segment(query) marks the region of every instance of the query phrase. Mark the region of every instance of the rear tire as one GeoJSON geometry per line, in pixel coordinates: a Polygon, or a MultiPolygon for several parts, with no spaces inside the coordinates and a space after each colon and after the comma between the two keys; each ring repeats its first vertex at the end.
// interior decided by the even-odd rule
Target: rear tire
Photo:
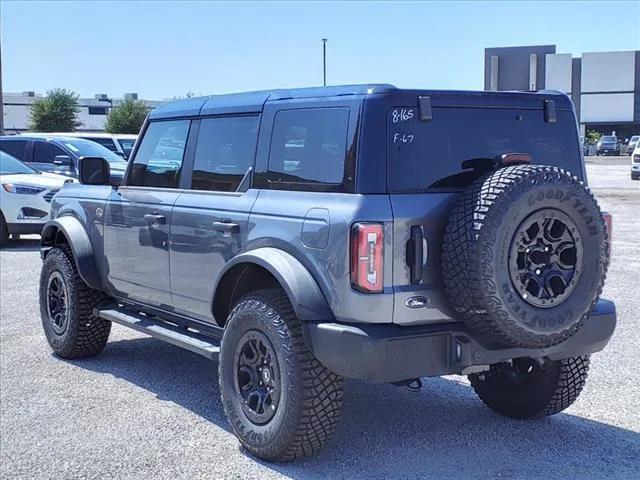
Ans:
{"type": "Polygon", "coordinates": [[[540,418],[561,412],[575,402],[585,385],[589,366],[589,355],[554,361],[548,361],[540,365],[533,359],[515,359],[512,365],[506,364],[492,365],[490,371],[469,376],[470,383],[482,401],[494,411],[505,416],[519,419],[540,418]]]}
{"type": "Polygon", "coordinates": [[[42,267],[40,279],[40,307],[42,323],[47,340],[53,351],[62,358],[71,359],[95,356],[103,350],[110,334],[111,322],[94,316],[94,309],[109,303],[109,296],[86,285],[79,275],[69,245],[55,247],[47,254],[42,267]]]}
{"type": "Polygon", "coordinates": [[[302,328],[285,293],[278,289],[253,292],[243,297],[230,313],[223,337],[219,365],[219,381],[224,410],[235,434],[246,449],[254,455],[266,460],[287,461],[314,454],[320,450],[335,430],[339,420],[343,394],[343,378],[325,368],[308,349],[302,336],[302,328]]]}

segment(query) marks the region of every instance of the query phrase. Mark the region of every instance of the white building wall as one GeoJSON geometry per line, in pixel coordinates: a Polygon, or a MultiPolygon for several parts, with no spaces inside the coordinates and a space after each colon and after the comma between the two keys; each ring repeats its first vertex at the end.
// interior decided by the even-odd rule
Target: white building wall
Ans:
{"type": "Polygon", "coordinates": [[[572,54],[546,54],[545,59],[545,88],[548,89],[557,90],[566,93],[571,93],[572,79],[572,54]]]}
{"type": "Polygon", "coordinates": [[[622,51],[620,52],[595,52],[582,54],[581,89],[582,93],[599,92],[633,92],[635,84],[635,51],[622,51]]]}
{"type": "Polygon", "coordinates": [[[581,96],[581,123],[590,122],[632,122],[634,115],[634,93],[620,93],[616,94],[610,93],[602,94],[590,94],[581,96]]]}

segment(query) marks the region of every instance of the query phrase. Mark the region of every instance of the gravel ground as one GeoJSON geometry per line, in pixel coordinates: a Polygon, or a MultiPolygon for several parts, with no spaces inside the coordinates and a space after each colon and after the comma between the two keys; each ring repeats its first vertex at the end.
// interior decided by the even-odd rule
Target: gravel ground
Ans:
{"type": "Polygon", "coordinates": [[[244,453],[229,429],[220,404],[215,365],[198,356],[114,325],[110,342],[103,354],[90,360],[65,361],[52,356],[41,330],[37,300],[37,282],[41,264],[37,251],[37,239],[15,242],[0,253],[0,478],[146,478],[161,479],[188,478],[259,479],[284,478],[318,479],[339,478],[492,478],[636,478],[640,468],[640,388],[637,378],[637,356],[640,351],[639,319],[640,249],[638,242],[640,211],[640,182],[630,182],[628,161],[587,159],[591,183],[604,209],[614,214],[614,251],[604,295],[617,303],[620,324],[607,350],[594,356],[587,386],[579,400],[567,412],[539,421],[517,421],[499,417],[481,404],[463,377],[427,379],[421,393],[413,393],[388,385],[375,385],[357,381],[347,381],[342,422],[332,442],[315,458],[292,464],[266,464],[244,453]]]}

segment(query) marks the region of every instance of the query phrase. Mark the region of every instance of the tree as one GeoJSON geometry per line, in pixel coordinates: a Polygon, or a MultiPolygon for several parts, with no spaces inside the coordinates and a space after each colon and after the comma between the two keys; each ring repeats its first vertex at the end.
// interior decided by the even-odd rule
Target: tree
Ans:
{"type": "Polygon", "coordinates": [[[32,104],[30,112],[30,129],[34,131],[47,132],[67,132],[72,131],[83,123],[77,121],[77,116],[80,111],[78,99],[78,95],[74,92],[64,89],[54,89],[47,92],[45,97],[39,98],[32,104]]]}
{"type": "Polygon", "coordinates": [[[603,134],[599,132],[594,130],[591,130],[587,132],[586,139],[589,144],[593,144],[597,143],[602,135],[603,134]]]}
{"type": "Polygon", "coordinates": [[[138,134],[147,115],[149,110],[147,106],[141,101],[131,99],[127,99],[117,106],[112,108],[107,118],[105,128],[108,133],[123,133],[138,134]]]}

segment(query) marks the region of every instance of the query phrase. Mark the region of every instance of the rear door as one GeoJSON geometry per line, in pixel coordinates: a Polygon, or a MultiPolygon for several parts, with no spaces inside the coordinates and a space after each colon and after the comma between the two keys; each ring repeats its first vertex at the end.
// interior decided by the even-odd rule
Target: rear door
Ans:
{"type": "Polygon", "coordinates": [[[0,150],[11,155],[21,161],[26,162],[30,161],[29,151],[29,140],[24,140],[9,138],[4,137],[0,142],[0,150]]]}
{"type": "Polygon", "coordinates": [[[189,190],[181,194],[174,206],[170,237],[171,245],[170,266],[173,302],[177,311],[206,321],[213,321],[211,306],[214,286],[222,269],[229,260],[246,248],[249,226],[248,221],[250,212],[258,194],[258,190],[239,187],[243,179],[254,163],[260,116],[254,114],[211,117],[197,121],[197,141],[193,163],[186,186],[189,190]]]}
{"type": "Polygon", "coordinates": [[[169,269],[169,237],[173,206],[180,193],[179,189],[182,178],[182,167],[187,148],[187,141],[191,120],[151,121],[146,130],[140,146],[131,164],[124,184],[112,193],[106,204],[104,227],[104,245],[105,257],[108,262],[108,279],[118,296],[135,300],[156,307],[167,308],[172,306],[169,269]]]}
{"type": "Polygon", "coordinates": [[[556,122],[546,122],[543,113],[544,99],[532,94],[530,104],[514,106],[500,106],[465,104],[460,99],[449,106],[434,96],[431,112],[421,121],[416,94],[410,103],[390,104],[387,113],[387,180],[394,217],[394,322],[403,324],[441,322],[450,318],[441,277],[441,255],[442,241],[449,213],[459,194],[494,163],[492,159],[506,153],[528,153],[534,163],[562,167],[581,177],[582,169],[575,118],[572,111],[558,109],[556,122]]]}

